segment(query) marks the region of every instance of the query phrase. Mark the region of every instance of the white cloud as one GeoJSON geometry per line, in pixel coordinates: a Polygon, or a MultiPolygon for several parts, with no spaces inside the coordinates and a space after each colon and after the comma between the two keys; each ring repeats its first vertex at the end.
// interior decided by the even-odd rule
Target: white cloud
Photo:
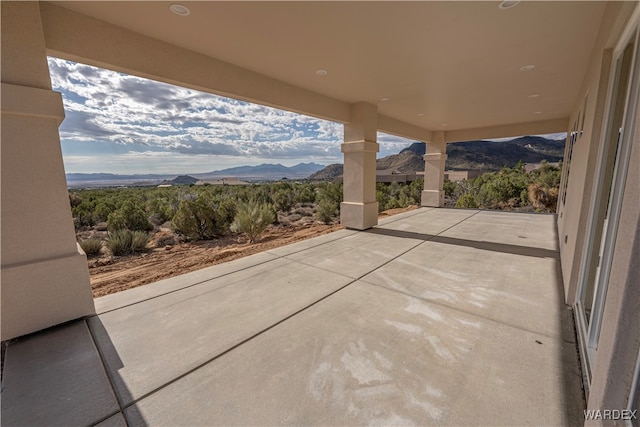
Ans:
{"type": "MultiPolygon", "coordinates": [[[[340,147],[343,135],[343,125],[268,107],[213,95],[55,58],[48,58],[54,90],[62,92],[65,106],[66,118],[60,127],[60,131],[67,172],[87,172],[87,168],[93,168],[93,172],[110,172],[116,170],[142,173],[155,168],[169,168],[182,169],[182,165],[207,167],[206,171],[212,170],[209,164],[219,164],[225,167],[247,164],[282,161],[290,164],[313,161],[325,164],[343,162],[340,147]],[[116,146],[131,150],[131,155],[124,154],[116,146]]],[[[379,157],[397,153],[413,141],[379,133],[380,150],[379,157]]]]}

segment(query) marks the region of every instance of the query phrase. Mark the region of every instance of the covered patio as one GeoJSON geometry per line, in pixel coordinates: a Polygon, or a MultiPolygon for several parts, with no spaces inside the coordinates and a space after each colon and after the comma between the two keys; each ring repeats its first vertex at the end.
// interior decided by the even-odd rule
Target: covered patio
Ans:
{"type": "Polygon", "coordinates": [[[554,215],[423,208],[388,218],[368,231],[344,230],[95,300],[97,314],[9,342],[6,353],[2,397],[2,425],[98,425],[102,426],[195,425],[569,425],[582,424],[584,403],[572,312],[564,303],[554,215]]]}

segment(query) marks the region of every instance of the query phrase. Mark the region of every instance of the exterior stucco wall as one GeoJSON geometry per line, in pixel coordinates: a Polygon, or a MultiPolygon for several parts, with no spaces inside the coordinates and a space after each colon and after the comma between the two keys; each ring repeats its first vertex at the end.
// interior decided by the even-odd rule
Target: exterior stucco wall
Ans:
{"type": "MultiPolygon", "coordinates": [[[[608,4],[591,57],[589,67],[585,75],[580,95],[575,102],[574,110],[568,124],[567,133],[571,132],[574,122],[579,121],[579,115],[584,108],[584,122],[582,126],[583,133],[574,146],[568,179],[565,184],[568,188],[566,203],[558,202],[558,233],[562,267],[562,274],[565,287],[565,300],[567,304],[575,304],[580,263],[583,253],[587,223],[592,196],[598,152],[600,146],[601,134],[605,112],[611,55],[610,49],[614,47],[628,20],[635,5],[631,3],[613,2],[608,4]]],[[[568,148],[566,146],[564,168],[567,168],[566,156],[568,148]]]]}
{"type": "Polygon", "coordinates": [[[68,196],[58,132],[58,127],[64,117],[61,94],[52,92],[38,4],[34,2],[2,2],[2,112],[1,147],[2,261],[2,340],[13,338],[70,320],[95,313],[85,255],[76,243],[68,196]]]}
{"type": "Polygon", "coordinates": [[[621,212],[616,239],[612,269],[607,290],[606,301],[598,346],[597,356],[589,398],[588,407],[594,409],[624,409],[627,405],[637,357],[640,346],[640,312],[638,308],[640,303],[640,184],[640,118],[640,107],[635,117],[635,134],[630,156],[621,212]]]}
{"type": "MultiPolygon", "coordinates": [[[[623,410],[627,408],[640,344],[640,312],[637,305],[640,297],[640,166],[640,112],[636,111],[634,126],[635,132],[629,157],[629,164],[614,250],[602,321],[588,397],[587,409],[600,410],[623,410]]],[[[558,231],[566,302],[573,305],[579,297],[578,291],[581,263],[588,246],[587,235],[590,209],[594,201],[596,186],[596,171],[600,162],[603,127],[607,117],[607,95],[611,78],[611,65],[614,49],[638,6],[637,2],[613,2],[608,4],[581,91],[582,98],[577,98],[569,126],[578,120],[580,110],[585,107],[585,116],[582,136],[574,145],[569,177],[566,184],[568,189],[566,204],[559,200],[558,213],[558,231]],[[584,96],[588,96],[588,102],[584,104],[584,96]]],[[[601,420],[585,424],[600,424],[609,422],[601,420]]],[[[599,204],[607,203],[604,198],[599,204]]]]}

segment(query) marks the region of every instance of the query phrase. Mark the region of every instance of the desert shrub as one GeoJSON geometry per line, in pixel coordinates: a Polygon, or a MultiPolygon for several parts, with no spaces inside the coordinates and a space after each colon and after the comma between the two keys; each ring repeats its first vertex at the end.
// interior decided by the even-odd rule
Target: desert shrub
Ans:
{"type": "Polygon", "coordinates": [[[171,246],[180,243],[179,237],[172,233],[163,234],[161,231],[158,236],[157,234],[154,243],[156,247],[171,246]]]}
{"type": "Polygon", "coordinates": [[[327,199],[325,199],[320,201],[318,205],[317,214],[318,219],[326,224],[332,222],[338,210],[338,204],[334,201],[327,199]]]}
{"type": "Polygon", "coordinates": [[[93,211],[93,219],[96,223],[108,221],[107,220],[109,216],[116,209],[113,205],[103,202],[99,202],[96,206],[93,211]]]}
{"type": "Polygon", "coordinates": [[[69,199],[71,207],[74,208],[80,205],[83,201],[82,197],[77,193],[73,192],[69,193],[69,199]]]}
{"type": "Polygon", "coordinates": [[[107,241],[107,246],[113,255],[121,255],[133,252],[146,250],[151,237],[146,231],[134,231],[123,229],[109,232],[109,235],[107,241]]]}
{"type": "Polygon", "coordinates": [[[456,183],[451,181],[445,178],[443,188],[445,195],[449,197],[453,197],[457,187],[456,183]]]}
{"type": "Polygon", "coordinates": [[[99,254],[102,247],[102,240],[95,238],[91,238],[79,241],[79,244],[83,251],[88,255],[95,255],[99,254]]]}
{"type": "Polygon", "coordinates": [[[151,238],[150,234],[146,232],[142,231],[134,231],[130,233],[132,233],[132,237],[131,250],[135,252],[138,251],[143,251],[147,249],[147,246],[151,238]]]}
{"type": "Polygon", "coordinates": [[[316,200],[316,192],[314,186],[307,184],[303,184],[296,187],[294,198],[295,203],[314,203],[316,200]]]}
{"type": "Polygon", "coordinates": [[[110,232],[107,240],[106,245],[113,255],[120,255],[129,253],[131,250],[132,236],[132,232],[128,230],[117,230],[110,232]]]}
{"type": "Polygon", "coordinates": [[[107,221],[109,232],[127,229],[133,231],[147,231],[152,229],[152,225],[147,218],[145,211],[131,200],[126,200],[119,209],[116,210],[109,215],[107,221]]]}
{"type": "Polygon", "coordinates": [[[178,209],[172,220],[173,228],[190,239],[210,239],[227,233],[235,215],[235,205],[230,199],[219,196],[212,196],[205,193],[201,193],[193,200],[183,200],[180,204],[178,209]]]}
{"type": "Polygon", "coordinates": [[[543,186],[539,183],[533,183],[529,185],[527,195],[531,203],[537,211],[542,211],[555,212],[557,203],[558,193],[558,187],[553,187],[549,188],[543,186]]]}
{"type": "Polygon", "coordinates": [[[261,203],[253,199],[248,202],[239,202],[237,206],[237,212],[234,221],[231,226],[231,230],[235,232],[242,232],[247,234],[251,243],[255,242],[258,237],[265,231],[267,227],[275,221],[276,217],[273,207],[269,204],[261,203]]]}
{"type": "Polygon", "coordinates": [[[343,189],[342,184],[330,183],[324,183],[319,189],[318,194],[315,200],[319,203],[323,200],[329,200],[334,202],[339,206],[343,199],[343,189]]]}
{"type": "Polygon", "coordinates": [[[274,192],[271,197],[273,201],[275,209],[280,212],[287,212],[294,206],[295,202],[295,194],[289,189],[281,188],[274,192]]]}
{"type": "Polygon", "coordinates": [[[477,208],[479,207],[477,202],[473,196],[474,195],[472,195],[468,193],[460,196],[456,202],[455,205],[456,208],[477,208]]]}

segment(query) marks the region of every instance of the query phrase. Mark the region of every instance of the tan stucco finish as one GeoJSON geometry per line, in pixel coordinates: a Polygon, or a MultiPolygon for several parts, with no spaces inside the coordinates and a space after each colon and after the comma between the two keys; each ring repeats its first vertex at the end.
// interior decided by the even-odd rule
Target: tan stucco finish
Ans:
{"type": "Polygon", "coordinates": [[[85,255],[76,244],[67,191],[57,126],[62,122],[64,115],[60,94],[51,91],[38,5],[30,2],[22,3],[2,2],[2,151],[1,156],[2,250],[2,315],[1,338],[4,340],[32,332],[72,319],[92,314],[94,310],[85,255]]]}

